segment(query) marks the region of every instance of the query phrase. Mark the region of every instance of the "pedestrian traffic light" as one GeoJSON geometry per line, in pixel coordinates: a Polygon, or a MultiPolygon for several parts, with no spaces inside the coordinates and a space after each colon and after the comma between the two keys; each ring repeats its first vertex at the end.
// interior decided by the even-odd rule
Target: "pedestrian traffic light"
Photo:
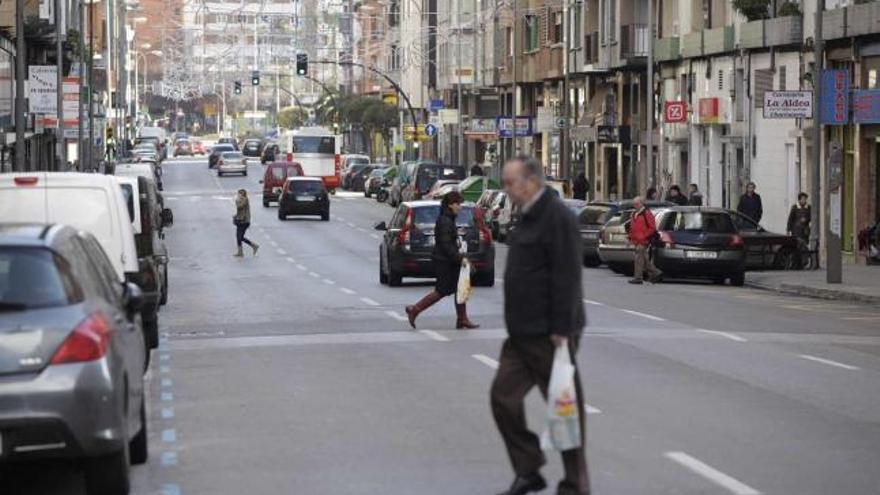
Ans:
{"type": "Polygon", "coordinates": [[[252,73],[251,80],[252,86],[259,86],[260,82],[260,74],[258,70],[253,70],[252,73]]]}
{"type": "Polygon", "coordinates": [[[234,84],[234,94],[239,95],[242,93],[242,85],[240,81],[235,81],[234,84]]]}
{"type": "Polygon", "coordinates": [[[296,56],[296,67],[297,75],[303,76],[308,75],[308,54],[304,53],[298,53],[296,56]]]}

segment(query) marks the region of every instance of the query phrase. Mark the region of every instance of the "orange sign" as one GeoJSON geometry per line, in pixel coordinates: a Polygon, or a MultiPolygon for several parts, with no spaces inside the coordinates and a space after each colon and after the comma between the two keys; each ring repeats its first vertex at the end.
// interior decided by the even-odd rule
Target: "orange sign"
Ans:
{"type": "Polygon", "coordinates": [[[719,111],[719,100],[716,96],[712,98],[701,98],[699,101],[699,122],[702,124],[715,124],[719,123],[720,112],[719,111]]]}

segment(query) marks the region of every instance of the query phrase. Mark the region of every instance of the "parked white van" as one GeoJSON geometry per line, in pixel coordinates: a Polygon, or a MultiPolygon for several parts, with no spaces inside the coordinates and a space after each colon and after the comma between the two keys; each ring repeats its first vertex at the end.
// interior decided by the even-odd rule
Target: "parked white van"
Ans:
{"type": "Polygon", "coordinates": [[[0,222],[56,223],[69,225],[92,233],[101,244],[117,272],[120,282],[127,281],[126,273],[136,274],[138,270],[138,260],[128,206],[116,177],[96,174],[61,172],[0,173],[0,222]]]}

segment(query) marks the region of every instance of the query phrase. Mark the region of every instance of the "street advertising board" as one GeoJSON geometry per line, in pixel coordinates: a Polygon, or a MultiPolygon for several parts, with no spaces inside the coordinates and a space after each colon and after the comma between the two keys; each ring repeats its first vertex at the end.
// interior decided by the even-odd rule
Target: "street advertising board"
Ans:
{"type": "Polygon", "coordinates": [[[498,137],[502,138],[525,137],[533,135],[532,118],[529,116],[517,116],[516,119],[509,117],[496,117],[496,126],[498,137]],[[514,119],[515,121],[515,131],[514,128],[514,119]]]}
{"type": "Polygon", "coordinates": [[[811,91],[767,91],[764,96],[763,119],[781,119],[804,118],[812,118],[813,108],[813,95],[811,91]]]}
{"type": "Polygon", "coordinates": [[[699,101],[699,124],[716,124],[720,122],[720,109],[719,98],[715,97],[709,98],[701,98],[699,101]]]}
{"type": "Polygon", "coordinates": [[[33,65],[29,67],[29,95],[30,113],[39,114],[57,114],[57,66],[52,65],[44,66],[33,65]]]}
{"type": "Polygon", "coordinates": [[[849,109],[850,78],[848,70],[841,70],[834,69],[822,71],[821,84],[820,118],[821,124],[828,125],[844,125],[848,123],[849,109]]]}
{"type": "Polygon", "coordinates": [[[431,99],[429,103],[429,107],[430,111],[435,112],[445,107],[443,99],[431,99]]]}
{"type": "Polygon", "coordinates": [[[687,103],[683,101],[666,101],[664,104],[664,123],[685,123],[687,120],[687,103]]]}
{"type": "Polygon", "coordinates": [[[865,90],[853,90],[852,95],[853,122],[860,124],[876,124],[880,123],[880,89],[869,89],[865,90]]]}
{"type": "MultiPolygon", "coordinates": [[[[78,137],[78,129],[79,121],[78,117],[79,107],[79,77],[65,77],[62,82],[62,86],[64,130],[64,137],[68,139],[73,139],[78,137]]],[[[42,122],[45,128],[57,128],[57,114],[46,114],[42,116],[42,122]]]]}

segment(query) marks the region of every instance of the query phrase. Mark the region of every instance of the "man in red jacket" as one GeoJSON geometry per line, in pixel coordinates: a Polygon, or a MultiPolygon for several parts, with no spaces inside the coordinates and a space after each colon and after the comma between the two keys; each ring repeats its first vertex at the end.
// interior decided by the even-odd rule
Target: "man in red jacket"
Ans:
{"type": "Polygon", "coordinates": [[[655,283],[662,279],[662,272],[655,267],[648,254],[649,246],[657,231],[654,217],[651,211],[642,204],[641,197],[636,197],[634,201],[635,212],[628,223],[627,230],[629,239],[634,247],[634,278],[628,282],[632,284],[643,284],[643,274],[647,271],[650,282],[655,283]]]}

